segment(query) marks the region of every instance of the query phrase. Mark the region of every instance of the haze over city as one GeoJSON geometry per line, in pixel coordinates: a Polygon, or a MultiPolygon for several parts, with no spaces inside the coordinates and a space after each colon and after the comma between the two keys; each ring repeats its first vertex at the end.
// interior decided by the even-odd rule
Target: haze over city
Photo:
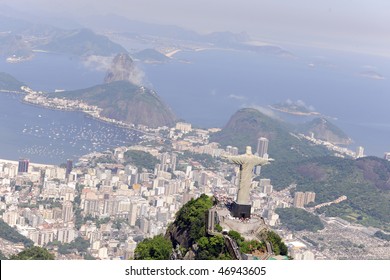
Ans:
{"type": "MultiPolygon", "coordinates": [[[[283,260],[390,259],[390,123],[389,98],[390,78],[390,22],[388,1],[310,1],[220,0],[114,1],[0,0],[0,258],[27,259],[182,260],[283,260]]],[[[265,270],[252,270],[262,276],[265,270]]]]}
{"type": "Polygon", "coordinates": [[[149,0],[114,0],[109,2],[87,0],[79,1],[75,0],[67,1],[53,0],[22,1],[2,0],[1,3],[22,11],[33,16],[45,14],[53,19],[72,19],[76,22],[88,16],[96,15],[115,14],[129,19],[161,24],[175,25],[193,30],[202,33],[209,33],[217,31],[247,32],[255,38],[278,42],[301,44],[333,49],[342,49],[350,51],[390,56],[388,50],[390,46],[390,18],[388,14],[390,4],[387,0],[363,1],[341,1],[335,0],[314,2],[309,0],[281,1],[255,0],[236,1],[232,0],[192,0],[188,1],[172,0],[163,1],[149,0]]]}

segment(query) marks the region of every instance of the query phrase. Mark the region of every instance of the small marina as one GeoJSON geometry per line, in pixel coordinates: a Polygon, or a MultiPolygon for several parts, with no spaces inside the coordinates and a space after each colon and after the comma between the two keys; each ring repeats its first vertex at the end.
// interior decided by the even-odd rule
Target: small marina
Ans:
{"type": "Polygon", "coordinates": [[[137,142],[141,133],[130,129],[98,120],[94,118],[88,117],[84,112],[55,110],[37,106],[32,106],[26,103],[22,103],[22,96],[14,93],[2,93],[0,96],[0,128],[2,141],[0,143],[0,158],[15,160],[22,158],[28,158],[32,161],[37,162],[56,164],[60,164],[68,159],[76,159],[85,154],[95,151],[104,151],[111,148],[124,145],[130,145],[137,142]]]}

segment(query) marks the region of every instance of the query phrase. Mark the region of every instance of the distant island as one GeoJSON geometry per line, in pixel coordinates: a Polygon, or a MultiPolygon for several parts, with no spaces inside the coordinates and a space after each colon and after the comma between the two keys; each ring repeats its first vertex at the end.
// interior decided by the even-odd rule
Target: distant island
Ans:
{"type": "Polygon", "coordinates": [[[171,60],[171,58],[154,49],[146,49],[133,54],[132,53],[132,57],[137,60],[144,62],[144,63],[148,63],[152,64],[157,63],[165,63],[171,60]]]}
{"type": "Polygon", "coordinates": [[[309,109],[308,107],[303,104],[301,104],[298,102],[280,102],[282,103],[278,103],[268,106],[273,110],[274,110],[294,115],[307,116],[318,116],[321,114],[320,113],[309,109]]]}

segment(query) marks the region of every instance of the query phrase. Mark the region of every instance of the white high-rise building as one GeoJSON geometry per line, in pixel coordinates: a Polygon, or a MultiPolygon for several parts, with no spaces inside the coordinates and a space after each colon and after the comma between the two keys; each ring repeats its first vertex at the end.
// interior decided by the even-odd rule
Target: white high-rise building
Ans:
{"type": "Polygon", "coordinates": [[[62,219],[64,222],[68,222],[73,220],[73,207],[72,202],[68,201],[66,201],[63,203],[62,212],[62,219]]]}
{"type": "MultiPolygon", "coordinates": [[[[268,139],[264,137],[259,137],[258,140],[256,154],[261,157],[266,158],[268,158],[268,147],[269,141],[268,139]]],[[[261,171],[261,166],[256,166],[254,169],[254,173],[258,176],[260,175],[261,171]]]]}
{"type": "Polygon", "coordinates": [[[305,194],[302,192],[296,192],[294,196],[293,206],[299,208],[303,208],[305,200],[305,194]]]}
{"type": "Polygon", "coordinates": [[[177,124],[176,122],[176,127],[175,127],[176,129],[181,131],[185,133],[190,132],[192,129],[192,125],[190,123],[178,122],[177,124]]]}
{"type": "Polygon", "coordinates": [[[359,158],[364,157],[364,147],[360,146],[357,148],[356,154],[356,158],[359,158]]]}
{"type": "Polygon", "coordinates": [[[315,200],[315,194],[316,196],[315,192],[305,192],[304,204],[306,205],[307,204],[311,202],[314,202],[315,200]]]}
{"type": "Polygon", "coordinates": [[[76,233],[74,229],[72,228],[60,228],[62,229],[58,229],[57,236],[57,240],[62,243],[69,243],[73,241],[76,237],[76,233]]]}
{"type": "Polygon", "coordinates": [[[128,221],[130,226],[135,226],[138,214],[138,204],[131,202],[130,210],[128,218],[128,221]]]}
{"type": "Polygon", "coordinates": [[[268,147],[269,141],[268,139],[264,137],[260,137],[258,140],[257,148],[257,152],[258,156],[263,157],[267,154],[268,156],[268,147]]]}

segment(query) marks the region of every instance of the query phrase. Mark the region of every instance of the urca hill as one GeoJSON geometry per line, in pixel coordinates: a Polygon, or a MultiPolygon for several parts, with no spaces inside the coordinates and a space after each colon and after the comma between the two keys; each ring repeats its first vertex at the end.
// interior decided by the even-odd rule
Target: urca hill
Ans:
{"type": "Polygon", "coordinates": [[[265,137],[269,139],[272,144],[269,148],[269,153],[271,157],[278,161],[285,161],[298,160],[304,158],[322,156],[330,154],[324,147],[313,145],[303,140],[296,137],[293,133],[296,128],[289,124],[267,116],[256,109],[250,108],[243,108],[236,112],[221,131],[212,135],[210,141],[219,143],[223,146],[229,145],[238,147],[241,152],[245,152],[245,146],[249,146],[256,147],[258,138],[265,137]]]}

